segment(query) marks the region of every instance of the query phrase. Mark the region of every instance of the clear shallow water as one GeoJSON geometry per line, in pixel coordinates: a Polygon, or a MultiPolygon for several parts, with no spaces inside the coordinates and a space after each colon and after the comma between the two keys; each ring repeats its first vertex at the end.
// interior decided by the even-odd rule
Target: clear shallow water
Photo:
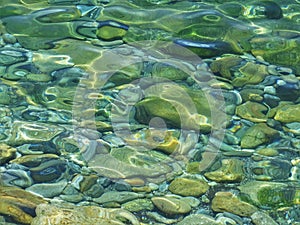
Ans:
{"type": "Polygon", "coordinates": [[[87,224],[111,222],[115,224],[192,224],[201,221],[206,224],[299,224],[299,135],[300,131],[299,78],[299,1],[273,2],[269,1],[244,3],[237,1],[219,3],[214,1],[94,1],[7,1],[3,0],[0,7],[1,29],[0,49],[1,179],[1,191],[3,223],[44,224],[49,218],[55,225],[54,218],[67,221],[58,208],[49,209],[57,200],[76,205],[63,207],[72,209],[74,220],[69,223],[87,224]],[[82,211],[85,219],[90,206],[102,207],[92,212],[89,220],[75,217],[82,211]],[[52,204],[45,211],[42,204],[46,201],[52,204]],[[44,198],[36,199],[30,193],[38,194],[44,198]]]}

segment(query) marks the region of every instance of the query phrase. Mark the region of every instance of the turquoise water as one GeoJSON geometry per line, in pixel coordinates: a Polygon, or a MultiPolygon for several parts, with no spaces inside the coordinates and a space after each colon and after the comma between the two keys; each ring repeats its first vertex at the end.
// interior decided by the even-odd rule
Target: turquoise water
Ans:
{"type": "Polygon", "coordinates": [[[249,225],[300,224],[300,171],[300,87],[299,83],[300,71],[300,1],[292,1],[193,1],[147,0],[143,1],[93,0],[72,1],[60,0],[1,0],[0,5],[0,191],[1,198],[0,224],[166,224],[249,225]]]}

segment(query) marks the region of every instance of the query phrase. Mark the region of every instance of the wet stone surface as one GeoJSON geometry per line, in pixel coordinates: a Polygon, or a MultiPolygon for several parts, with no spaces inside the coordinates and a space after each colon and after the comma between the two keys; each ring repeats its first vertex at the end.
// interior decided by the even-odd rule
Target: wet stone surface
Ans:
{"type": "Polygon", "coordinates": [[[194,1],[148,0],[143,1],[91,0],[66,1],[62,0],[1,0],[0,8],[0,224],[80,224],[151,225],[155,224],[222,225],[300,225],[299,205],[300,201],[300,64],[299,29],[300,8],[298,0],[270,1],[216,1],[212,0],[194,1]]]}

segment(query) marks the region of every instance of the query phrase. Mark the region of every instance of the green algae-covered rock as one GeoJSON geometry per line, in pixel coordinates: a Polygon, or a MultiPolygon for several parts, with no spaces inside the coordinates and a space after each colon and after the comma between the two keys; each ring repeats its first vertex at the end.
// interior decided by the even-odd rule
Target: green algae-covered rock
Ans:
{"type": "Polygon", "coordinates": [[[280,107],[277,111],[275,116],[274,119],[279,121],[282,122],[287,123],[296,122],[300,122],[300,104],[295,104],[297,105],[286,105],[282,107],[280,107]]]}
{"type": "Polygon", "coordinates": [[[267,116],[268,108],[265,106],[259,103],[248,101],[247,102],[243,104],[236,107],[236,114],[242,118],[249,120],[253,122],[266,122],[268,117],[267,116]]]}
{"type": "Polygon", "coordinates": [[[152,70],[151,72],[153,77],[158,77],[168,79],[173,81],[174,80],[184,80],[189,77],[189,75],[180,69],[174,67],[166,64],[167,63],[155,63],[152,68],[152,70]]]}
{"type": "MultiPolygon", "coordinates": [[[[299,37],[294,34],[298,33],[294,31],[287,32],[278,32],[277,36],[271,35],[264,35],[254,36],[250,41],[252,54],[256,56],[261,56],[265,60],[274,64],[276,64],[291,67],[299,74],[300,72],[300,68],[299,64],[300,60],[300,48],[297,44],[299,41],[299,37]]],[[[288,21],[285,21],[285,24],[281,24],[284,26],[289,26],[288,21]]]]}
{"type": "Polygon", "coordinates": [[[263,148],[259,149],[255,152],[260,155],[267,156],[271,157],[279,155],[279,152],[274,148],[263,148]]]}
{"type": "Polygon", "coordinates": [[[218,170],[210,172],[208,172],[204,174],[208,179],[213,180],[219,182],[241,182],[244,177],[244,172],[243,165],[244,165],[243,161],[242,161],[238,159],[226,159],[222,160],[222,166],[218,170]]]}
{"type": "Polygon", "coordinates": [[[248,62],[245,66],[241,67],[239,70],[241,74],[241,77],[236,77],[232,82],[232,84],[236,87],[241,87],[247,84],[257,84],[264,80],[264,79],[268,74],[267,70],[267,66],[259,64],[256,64],[252,62],[248,62]]]}
{"type": "Polygon", "coordinates": [[[245,201],[253,203],[259,207],[268,207],[277,208],[287,206],[289,206],[300,203],[300,188],[298,185],[291,183],[267,182],[265,181],[252,181],[237,187],[241,190],[242,196],[245,201]]]}
{"type": "Polygon", "coordinates": [[[278,137],[279,133],[278,131],[272,128],[271,128],[264,123],[259,123],[261,124],[257,124],[249,128],[244,135],[241,140],[241,147],[244,148],[254,148],[262,144],[264,144],[268,143],[274,139],[278,137]]]}
{"type": "Polygon", "coordinates": [[[199,196],[205,193],[209,188],[209,186],[205,181],[192,179],[186,178],[176,178],[176,179],[172,181],[169,187],[169,189],[172,193],[177,194],[183,196],[199,196]]]}
{"type": "Polygon", "coordinates": [[[242,61],[242,59],[236,56],[228,56],[230,57],[225,57],[216,60],[211,63],[210,67],[213,73],[218,73],[223,77],[229,79],[231,79],[232,78],[233,70],[234,67],[239,65],[242,61]]]}
{"type": "Polygon", "coordinates": [[[256,102],[260,102],[263,101],[264,98],[263,97],[264,91],[259,89],[243,88],[240,92],[240,94],[244,102],[252,101],[256,102]]]}
{"type": "Polygon", "coordinates": [[[214,199],[213,197],[211,208],[216,212],[228,212],[241,216],[251,216],[254,212],[258,211],[256,207],[246,202],[242,201],[239,199],[233,194],[229,192],[216,192],[214,199]]]}
{"type": "Polygon", "coordinates": [[[192,90],[180,86],[167,83],[163,83],[154,85],[145,90],[147,97],[135,104],[136,112],[135,118],[141,123],[146,124],[154,117],[158,117],[164,120],[167,125],[177,128],[201,130],[201,132],[208,132],[212,128],[210,123],[211,115],[210,105],[203,91],[199,90],[192,90]]]}
{"type": "Polygon", "coordinates": [[[130,201],[123,204],[122,203],[122,208],[123,208],[131,212],[137,212],[145,210],[150,211],[152,211],[154,207],[153,203],[148,199],[137,199],[130,201]]]}

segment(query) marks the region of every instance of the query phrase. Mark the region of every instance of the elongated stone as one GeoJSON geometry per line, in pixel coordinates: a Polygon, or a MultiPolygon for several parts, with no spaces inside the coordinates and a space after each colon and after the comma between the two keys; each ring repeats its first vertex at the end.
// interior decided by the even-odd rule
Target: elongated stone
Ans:
{"type": "Polygon", "coordinates": [[[0,213],[6,215],[10,217],[15,221],[24,224],[30,224],[35,215],[34,211],[38,204],[46,203],[47,201],[40,197],[29,192],[23,190],[23,189],[15,187],[6,187],[0,186],[0,196],[1,200],[0,209],[0,213]]]}
{"type": "Polygon", "coordinates": [[[103,194],[98,198],[94,198],[93,200],[98,203],[102,204],[104,203],[113,202],[124,203],[129,201],[132,200],[136,199],[140,197],[143,197],[143,194],[140,194],[132,192],[122,191],[124,192],[111,191],[110,192],[106,192],[103,194]]]}
{"type": "Polygon", "coordinates": [[[169,187],[169,189],[172,193],[177,194],[183,196],[199,196],[205,193],[209,188],[208,184],[204,181],[200,180],[185,178],[176,178],[176,179],[172,181],[169,187]]]}
{"type": "Polygon", "coordinates": [[[154,197],[150,199],[156,207],[163,212],[167,214],[173,215],[176,214],[183,214],[187,213],[191,211],[191,209],[190,205],[186,203],[186,202],[179,198],[169,197],[154,197]]]}
{"type": "Polygon", "coordinates": [[[35,184],[32,186],[27,188],[26,191],[29,191],[37,194],[42,196],[46,198],[52,198],[61,194],[63,190],[66,186],[67,185],[67,181],[66,180],[62,180],[62,181],[55,183],[45,183],[35,184]]]}

